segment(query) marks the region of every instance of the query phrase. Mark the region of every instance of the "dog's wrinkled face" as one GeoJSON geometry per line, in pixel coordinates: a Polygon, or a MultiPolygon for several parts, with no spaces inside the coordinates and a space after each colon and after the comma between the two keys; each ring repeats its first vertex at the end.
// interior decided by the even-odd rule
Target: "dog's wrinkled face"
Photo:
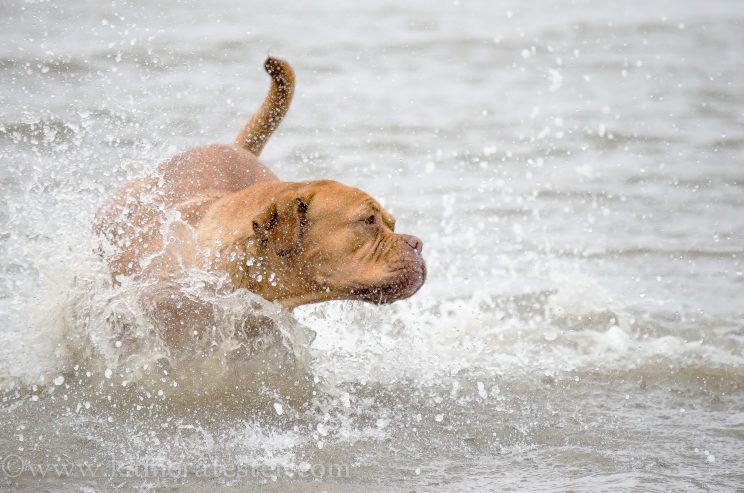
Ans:
{"type": "Polygon", "coordinates": [[[253,223],[256,234],[278,259],[292,267],[286,274],[296,279],[288,281],[293,285],[303,285],[303,298],[318,301],[330,299],[354,299],[377,303],[389,303],[412,296],[422,285],[426,276],[425,263],[421,255],[422,241],[413,236],[395,233],[395,219],[364,191],[326,180],[298,184],[277,198],[274,208],[253,223]]]}

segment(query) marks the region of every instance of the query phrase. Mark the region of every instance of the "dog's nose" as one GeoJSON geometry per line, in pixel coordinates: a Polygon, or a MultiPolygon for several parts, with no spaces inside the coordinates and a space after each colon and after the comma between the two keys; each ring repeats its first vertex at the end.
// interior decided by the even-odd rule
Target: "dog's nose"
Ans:
{"type": "Polygon", "coordinates": [[[423,242],[417,237],[410,235],[401,235],[406,243],[420,254],[421,254],[423,247],[423,242]]]}

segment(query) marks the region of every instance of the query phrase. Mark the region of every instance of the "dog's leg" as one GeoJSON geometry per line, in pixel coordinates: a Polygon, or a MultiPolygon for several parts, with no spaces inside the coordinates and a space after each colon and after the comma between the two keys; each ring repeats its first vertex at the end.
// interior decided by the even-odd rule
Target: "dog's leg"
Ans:
{"type": "Polygon", "coordinates": [[[251,152],[256,156],[260,154],[267,140],[279,125],[289,108],[294,91],[295,83],[294,71],[286,61],[269,56],[264,65],[265,69],[272,79],[271,87],[261,106],[248,122],[236,138],[235,143],[251,152]]]}
{"type": "Polygon", "coordinates": [[[154,323],[161,338],[171,347],[187,347],[190,340],[201,338],[207,328],[214,326],[214,315],[212,305],[205,301],[200,300],[183,292],[181,286],[174,282],[162,281],[145,289],[140,296],[140,305],[154,323]]]}

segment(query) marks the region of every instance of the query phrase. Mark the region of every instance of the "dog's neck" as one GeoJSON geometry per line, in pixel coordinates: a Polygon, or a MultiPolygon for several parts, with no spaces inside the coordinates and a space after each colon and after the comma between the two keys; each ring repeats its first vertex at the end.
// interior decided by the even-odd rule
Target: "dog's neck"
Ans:
{"type": "Polygon", "coordinates": [[[314,290],[305,280],[297,278],[297,272],[301,271],[291,257],[279,257],[268,247],[260,242],[255,235],[244,238],[239,238],[229,247],[225,249],[226,257],[218,268],[227,272],[235,288],[243,288],[257,294],[270,301],[280,302],[285,308],[291,309],[310,300],[314,290]]]}
{"type": "MultiPolygon", "coordinates": [[[[234,289],[243,288],[255,293],[268,300],[278,302],[289,310],[300,305],[339,298],[337,294],[304,277],[309,269],[301,264],[299,259],[293,255],[281,256],[277,255],[270,246],[259,240],[253,230],[251,219],[261,212],[266,203],[263,187],[259,185],[230,194],[220,199],[211,206],[204,217],[211,216],[210,220],[201,221],[197,231],[200,254],[199,259],[202,268],[226,272],[234,289]]],[[[276,193],[275,184],[272,193],[276,193]]]]}

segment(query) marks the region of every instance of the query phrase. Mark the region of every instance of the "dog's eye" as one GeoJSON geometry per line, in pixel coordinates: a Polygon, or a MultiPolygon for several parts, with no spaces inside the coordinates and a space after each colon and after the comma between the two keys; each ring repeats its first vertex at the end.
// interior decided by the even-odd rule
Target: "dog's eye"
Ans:
{"type": "Polygon", "coordinates": [[[365,223],[369,225],[373,225],[375,223],[376,219],[375,215],[371,215],[364,220],[365,223]]]}

